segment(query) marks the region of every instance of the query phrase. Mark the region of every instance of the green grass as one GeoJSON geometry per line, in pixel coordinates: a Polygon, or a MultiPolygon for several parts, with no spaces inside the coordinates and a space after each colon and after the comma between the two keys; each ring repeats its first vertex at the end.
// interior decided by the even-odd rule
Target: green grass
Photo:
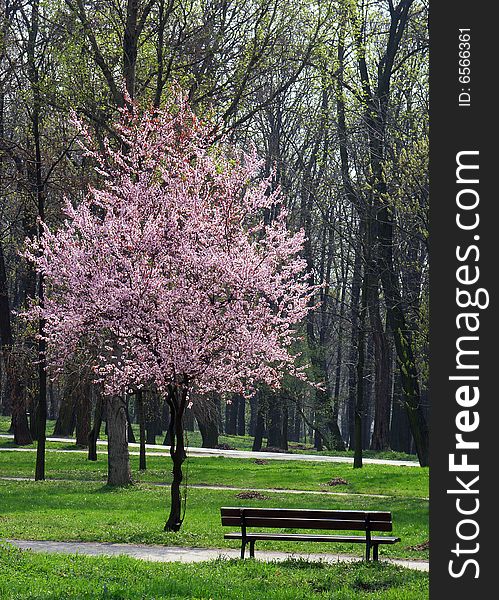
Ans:
{"type": "MultiPolygon", "coordinates": [[[[269,460],[264,464],[257,464],[254,459],[239,459],[219,457],[202,458],[195,457],[187,459],[186,468],[189,484],[228,486],[247,488],[269,488],[326,491],[387,495],[424,498],[428,497],[428,484],[429,472],[427,468],[367,464],[361,469],[353,469],[351,465],[342,463],[331,463],[269,460]],[[331,487],[325,484],[333,478],[343,478],[348,484],[331,487]]],[[[87,461],[85,452],[46,452],[46,476],[52,479],[82,479],[105,481],[107,470],[107,459],[105,454],[99,454],[97,462],[87,461]]],[[[142,473],[138,471],[138,456],[131,456],[131,462],[135,481],[168,483],[171,478],[171,459],[167,456],[162,457],[150,454],[147,460],[148,470],[142,473]]],[[[34,472],[35,452],[0,452],[0,476],[32,477],[34,472]]],[[[12,447],[12,442],[0,439],[0,448],[12,447]]]]}
{"type": "MultiPolygon", "coordinates": [[[[309,444],[289,442],[289,452],[294,453],[304,453],[322,455],[333,455],[338,456],[353,457],[353,450],[339,451],[331,451],[327,450],[316,452],[313,445],[309,444]]],[[[220,434],[219,439],[219,444],[227,444],[232,448],[239,450],[251,451],[253,443],[253,437],[248,435],[242,436],[220,434]]],[[[389,451],[377,452],[369,450],[365,450],[363,454],[365,458],[377,458],[393,460],[404,460],[417,461],[417,456],[401,452],[389,451]]],[[[202,447],[202,439],[199,431],[187,432],[188,443],[192,447],[202,447]]],[[[0,416],[0,434],[7,434],[10,426],[10,417],[0,416]]],[[[48,420],[46,428],[47,436],[52,436],[55,424],[54,420],[48,420]]],[[[162,444],[164,439],[164,435],[156,436],[156,443],[158,446],[158,450],[164,450],[162,444]]],[[[137,423],[132,425],[137,442],[139,439],[139,433],[137,423]]],[[[102,429],[101,434],[101,438],[105,436],[102,429]]]]}
{"type": "MultiPolygon", "coordinates": [[[[243,500],[236,498],[236,492],[198,489],[190,489],[188,493],[186,518],[179,533],[166,533],[162,530],[167,514],[169,499],[169,488],[141,484],[124,488],[110,488],[99,483],[65,482],[22,482],[0,481],[0,538],[97,541],[131,543],[152,543],[170,545],[209,547],[238,547],[237,542],[225,541],[222,535],[228,530],[220,525],[220,506],[259,506],[301,508],[389,510],[393,513],[395,535],[400,536],[403,542],[381,549],[382,555],[409,558],[426,558],[428,553],[409,548],[428,540],[428,505],[426,501],[408,498],[379,498],[275,493],[267,492],[268,500],[243,500]]],[[[263,549],[289,550],[295,552],[347,552],[361,556],[362,545],[305,543],[261,542],[256,547],[263,549]]]]}
{"type": "Polygon", "coordinates": [[[148,563],[125,557],[111,558],[38,554],[0,546],[0,597],[7,600],[36,599],[43,600],[93,599],[182,600],[188,599],[237,600],[267,599],[278,600],[353,600],[422,600],[428,598],[428,575],[385,564],[361,563],[330,565],[293,560],[282,563],[263,563],[256,561],[220,560],[194,564],[167,563],[163,564],[148,563]]]}

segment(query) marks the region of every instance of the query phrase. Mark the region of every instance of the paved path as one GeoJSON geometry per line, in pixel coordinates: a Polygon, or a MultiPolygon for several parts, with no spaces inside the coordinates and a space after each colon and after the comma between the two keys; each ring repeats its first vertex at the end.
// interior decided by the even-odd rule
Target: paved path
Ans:
{"type": "MultiPolygon", "coordinates": [[[[227,486],[220,485],[188,484],[188,488],[203,489],[221,491],[252,492],[284,494],[301,495],[320,495],[365,497],[374,498],[397,498],[398,496],[383,494],[373,494],[350,492],[334,492],[326,489],[322,490],[305,490],[272,488],[255,488],[227,486]]],[[[52,482],[75,483],[105,483],[105,480],[87,479],[60,479],[47,477],[46,481],[52,482]]],[[[0,475],[0,480],[5,481],[34,481],[34,477],[27,477],[5,476],[0,475]]],[[[153,486],[164,487],[170,487],[171,484],[167,482],[161,482],[143,481],[139,483],[142,483],[153,486]]],[[[415,497],[411,496],[411,499],[429,501],[429,497],[415,497]]]]}
{"type": "MultiPolygon", "coordinates": [[[[72,554],[76,553],[95,556],[101,555],[110,556],[127,555],[138,559],[159,562],[178,562],[189,563],[206,561],[218,558],[238,558],[240,554],[239,550],[233,549],[200,548],[134,544],[124,544],[89,542],[70,542],[15,540],[8,539],[6,541],[22,549],[27,549],[37,552],[42,552],[72,554]]],[[[256,559],[267,561],[281,561],[291,557],[305,559],[313,561],[325,561],[330,563],[358,561],[361,557],[337,554],[301,554],[270,551],[260,551],[256,548],[256,559]]],[[[383,559],[390,563],[416,570],[429,571],[429,561],[415,560],[383,559]]]]}
{"type": "MultiPolygon", "coordinates": [[[[234,450],[224,450],[204,448],[189,447],[186,455],[196,457],[214,457],[223,456],[229,458],[264,459],[269,460],[302,461],[323,462],[344,463],[353,464],[353,458],[344,456],[333,456],[312,454],[290,453],[278,453],[261,451],[257,452],[234,450]]],[[[398,466],[405,467],[418,467],[419,463],[415,461],[363,458],[364,464],[372,464],[398,466]]],[[[158,451],[158,445],[152,445],[146,444],[146,449],[155,450],[151,455],[164,456],[170,456],[168,446],[164,446],[165,451],[158,451]]],[[[48,437],[47,442],[75,443],[74,438],[66,438],[48,437]]],[[[33,448],[0,448],[0,451],[21,451],[32,452],[37,451],[33,448]]],[[[47,449],[47,452],[88,452],[85,450],[47,449]]],[[[8,434],[0,434],[0,438],[4,438],[13,439],[13,436],[8,434]]],[[[98,445],[107,445],[107,440],[99,440],[98,445]]],[[[129,448],[138,448],[139,444],[130,443],[129,448]]],[[[130,454],[138,456],[138,452],[131,451],[130,454]]]]}

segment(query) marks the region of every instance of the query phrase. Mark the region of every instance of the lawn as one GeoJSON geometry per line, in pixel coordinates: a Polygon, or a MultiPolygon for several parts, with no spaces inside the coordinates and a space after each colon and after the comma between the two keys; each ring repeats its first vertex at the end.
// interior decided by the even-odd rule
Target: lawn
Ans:
{"type": "MultiPolygon", "coordinates": [[[[363,496],[333,496],[266,492],[266,499],[254,500],[237,498],[237,492],[195,488],[188,490],[186,518],[179,533],[163,533],[169,499],[169,489],[144,483],[124,488],[111,488],[96,482],[64,482],[0,481],[0,539],[23,539],[70,540],[157,544],[222,548],[227,547],[238,548],[237,542],[223,540],[224,529],[220,523],[220,506],[259,506],[301,508],[390,510],[393,514],[394,534],[402,538],[402,542],[381,550],[382,556],[406,558],[427,558],[427,552],[411,548],[428,540],[428,502],[412,498],[374,498],[363,496]]],[[[362,555],[362,545],[343,544],[318,544],[271,542],[260,542],[256,548],[307,552],[343,552],[362,555]]]]}
{"type": "MultiPolygon", "coordinates": [[[[337,451],[332,451],[326,450],[317,452],[311,444],[307,443],[299,443],[289,442],[289,452],[298,454],[303,453],[323,455],[332,455],[349,457],[353,457],[353,450],[337,451]]],[[[248,451],[252,449],[253,441],[253,437],[248,435],[242,436],[220,434],[219,439],[219,444],[225,444],[234,449],[248,451]]],[[[363,454],[365,458],[383,458],[395,460],[408,460],[417,462],[417,456],[400,452],[391,451],[377,452],[365,450],[363,454]]],[[[188,443],[191,447],[202,447],[202,439],[199,431],[193,431],[191,432],[186,432],[188,443]]],[[[10,417],[0,416],[0,434],[7,434],[10,426],[10,417]]],[[[52,436],[55,424],[54,420],[48,420],[46,428],[47,436],[52,436]]],[[[156,442],[158,449],[164,452],[165,448],[162,444],[164,440],[164,435],[156,436],[156,442]]],[[[138,424],[132,424],[137,443],[139,439],[138,424]]],[[[101,439],[105,439],[104,432],[104,428],[101,429],[101,439]]],[[[262,449],[265,450],[265,443],[262,449]]]]}
{"type": "MultiPolygon", "coordinates": [[[[257,454],[254,459],[239,459],[219,457],[199,458],[189,458],[184,467],[190,484],[205,485],[230,486],[245,488],[268,488],[342,492],[383,495],[414,498],[428,498],[428,468],[367,464],[361,469],[353,469],[350,464],[295,461],[260,461],[257,454]],[[326,485],[333,479],[345,481],[334,486],[326,485]]],[[[46,456],[46,477],[53,479],[84,479],[105,482],[107,470],[107,454],[99,454],[97,462],[87,461],[85,452],[49,452],[46,456]]],[[[0,476],[32,477],[34,472],[35,452],[1,451],[0,456],[0,476]]],[[[151,452],[147,459],[148,469],[144,472],[138,472],[138,456],[130,456],[135,481],[167,483],[171,480],[171,459],[167,456],[155,456],[151,452]]],[[[12,441],[0,439],[0,448],[12,448],[12,441]]]]}
{"type": "Polygon", "coordinates": [[[240,600],[248,598],[266,598],[274,600],[394,600],[422,600],[428,598],[428,574],[384,564],[360,563],[330,565],[293,560],[280,563],[264,563],[257,561],[220,560],[194,564],[165,563],[161,564],[144,562],[125,557],[111,558],[38,554],[0,546],[0,598],[18,600],[30,598],[57,600],[73,599],[168,600],[202,599],[223,600],[240,600]]]}

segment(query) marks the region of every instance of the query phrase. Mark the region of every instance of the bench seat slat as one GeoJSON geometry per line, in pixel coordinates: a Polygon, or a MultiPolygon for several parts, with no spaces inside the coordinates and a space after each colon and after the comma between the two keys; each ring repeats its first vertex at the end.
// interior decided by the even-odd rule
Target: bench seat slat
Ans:
{"type": "Polygon", "coordinates": [[[286,518],[337,519],[344,520],[364,520],[367,514],[372,521],[381,521],[392,522],[392,516],[390,512],[382,511],[362,511],[340,510],[293,509],[289,509],[233,507],[221,507],[221,517],[239,517],[243,509],[246,517],[256,516],[261,517],[286,518]]]}
{"type": "MultiPolygon", "coordinates": [[[[353,543],[366,543],[366,539],[364,536],[332,535],[302,534],[284,534],[262,533],[253,533],[246,533],[246,538],[248,541],[255,540],[305,541],[315,541],[320,542],[339,541],[353,543]]],[[[386,544],[392,544],[400,541],[400,538],[388,536],[371,536],[371,543],[386,544]]],[[[241,540],[243,536],[240,532],[232,532],[224,535],[224,539],[234,539],[241,540]]]]}
{"type": "MultiPolygon", "coordinates": [[[[295,518],[284,517],[282,518],[257,516],[249,516],[245,514],[245,523],[247,527],[289,528],[312,529],[337,530],[366,530],[366,523],[365,519],[359,520],[345,520],[312,519],[307,517],[295,518]]],[[[392,531],[392,526],[391,522],[379,521],[371,520],[369,524],[371,531],[392,531]]],[[[241,524],[241,516],[222,517],[222,525],[227,526],[237,526],[241,524]]]]}

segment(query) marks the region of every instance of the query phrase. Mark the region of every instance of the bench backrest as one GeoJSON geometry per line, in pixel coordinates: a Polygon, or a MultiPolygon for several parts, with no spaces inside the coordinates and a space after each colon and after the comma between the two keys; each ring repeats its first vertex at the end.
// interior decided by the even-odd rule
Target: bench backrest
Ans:
{"type": "Polygon", "coordinates": [[[392,517],[390,512],[370,511],[326,510],[300,509],[228,507],[221,507],[221,514],[222,525],[229,526],[312,529],[335,530],[351,530],[380,531],[387,532],[392,531],[392,517]]]}

